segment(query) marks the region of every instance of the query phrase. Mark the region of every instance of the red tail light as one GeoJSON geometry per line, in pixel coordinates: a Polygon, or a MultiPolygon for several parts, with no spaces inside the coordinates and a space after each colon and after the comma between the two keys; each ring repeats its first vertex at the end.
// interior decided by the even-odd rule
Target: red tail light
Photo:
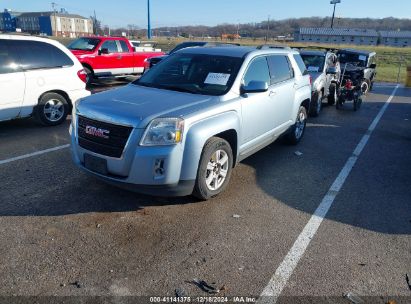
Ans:
{"type": "Polygon", "coordinates": [[[309,77],[310,85],[312,85],[312,76],[310,74],[309,77]]]}
{"type": "Polygon", "coordinates": [[[150,68],[150,59],[148,58],[147,57],[144,61],[144,71],[148,71],[150,68]]]}
{"type": "Polygon", "coordinates": [[[82,70],[78,71],[78,73],[77,74],[80,79],[85,83],[87,83],[87,76],[88,78],[87,74],[83,68],[82,70]]]}
{"type": "Polygon", "coordinates": [[[348,79],[345,84],[346,89],[351,90],[352,88],[352,81],[348,79]]]}

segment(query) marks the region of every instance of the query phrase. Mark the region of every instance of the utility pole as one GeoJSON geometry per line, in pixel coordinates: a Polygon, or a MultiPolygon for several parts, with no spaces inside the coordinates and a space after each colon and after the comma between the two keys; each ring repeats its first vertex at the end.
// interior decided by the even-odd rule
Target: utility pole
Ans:
{"type": "MultiPolygon", "coordinates": [[[[57,4],[54,2],[51,3],[54,17],[54,21],[55,29],[56,36],[58,36],[57,29],[57,23],[56,14],[56,10],[55,8],[57,4]]],[[[52,35],[53,37],[53,32],[52,35]]]]}
{"type": "Polygon", "coordinates": [[[98,35],[97,31],[98,33],[97,22],[96,12],[94,9],[94,14],[93,27],[93,31],[94,33],[92,34],[98,35]]]}
{"type": "Polygon", "coordinates": [[[331,28],[333,28],[334,24],[335,12],[336,8],[336,4],[341,3],[341,0],[331,0],[330,3],[331,4],[333,4],[334,5],[332,19],[331,24],[331,28]]]}
{"type": "Polygon", "coordinates": [[[268,15],[267,26],[266,43],[268,41],[269,37],[270,23],[270,15],[268,15]]]}
{"type": "Polygon", "coordinates": [[[147,37],[150,40],[152,37],[151,29],[150,12],[150,0],[147,0],[147,4],[148,20],[147,37]]]}

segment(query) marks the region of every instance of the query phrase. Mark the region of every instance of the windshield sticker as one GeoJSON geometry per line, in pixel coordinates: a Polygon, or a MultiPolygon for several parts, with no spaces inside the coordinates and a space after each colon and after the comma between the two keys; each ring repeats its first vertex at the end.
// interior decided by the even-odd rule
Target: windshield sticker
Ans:
{"type": "Polygon", "coordinates": [[[362,55],[359,55],[359,60],[362,61],[366,61],[366,56],[362,55]]]}
{"type": "Polygon", "coordinates": [[[94,45],[88,44],[87,47],[88,50],[92,50],[94,47],[94,45]]]}
{"type": "Polygon", "coordinates": [[[225,85],[226,85],[231,75],[230,74],[218,73],[209,73],[207,77],[204,82],[206,84],[225,85]]]}
{"type": "Polygon", "coordinates": [[[310,66],[306,69],[310,72],[318,72],[319,71],[319,67],[311,66],[310,66]]]}

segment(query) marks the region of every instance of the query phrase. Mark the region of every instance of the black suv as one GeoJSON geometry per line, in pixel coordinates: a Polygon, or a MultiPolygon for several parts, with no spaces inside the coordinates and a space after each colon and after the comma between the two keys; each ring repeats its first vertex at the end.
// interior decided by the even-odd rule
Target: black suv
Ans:
{"type": "Polygon", "coordinates": [[[340,49],[337,53],[341,66],[341,72],[344,76],[348,77],[357,78],[359,74],[361,81],[361,87],[363,94],[367,93],[372,89],[375,77],[377,73],[376,70],[376,53],[371,51],[358,50],[352,49],[340,49]]]}

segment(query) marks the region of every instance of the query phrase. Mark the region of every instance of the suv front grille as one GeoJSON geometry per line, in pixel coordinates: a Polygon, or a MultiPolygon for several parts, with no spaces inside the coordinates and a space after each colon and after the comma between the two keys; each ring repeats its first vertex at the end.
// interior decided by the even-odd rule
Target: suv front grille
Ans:
{"type": "Polygon", "coordinates": [[[110,157],[121,158],[124,149],[132,130],[132,127],[128,127],[112,124],[91,119],[82,116],[78,116],[78,142],[81,147],[92,152],[110,157]],[[95,128],[99,130],[105,130],[104,136],[93,135],[85,132],[87,127],[95,128]]]}

